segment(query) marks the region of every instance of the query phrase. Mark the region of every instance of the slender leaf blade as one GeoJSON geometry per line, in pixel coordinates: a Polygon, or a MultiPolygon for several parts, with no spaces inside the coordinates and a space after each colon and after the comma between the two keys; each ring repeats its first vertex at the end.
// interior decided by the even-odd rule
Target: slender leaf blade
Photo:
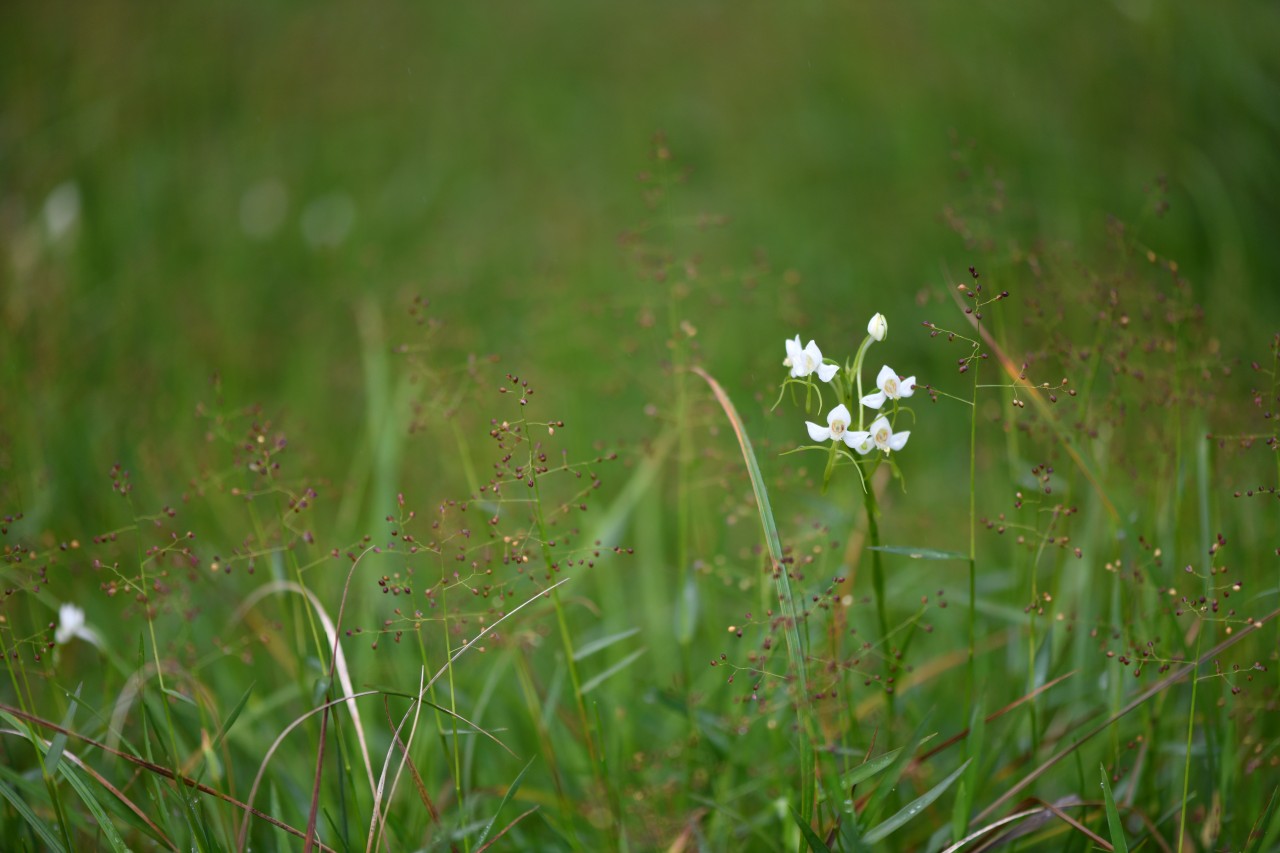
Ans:
{"type": "Polygon", "coordinates": [[[518,791],[525,775],[536,759],[531,759],[517,775],[511,784],[496,808],[493,815],[483,829],[476,842],[476,847],[482,847],[503,809],[518,791]]]}
{"type": "Polygon", "coordinates": [[[1270,825],[1277,810],[1278,801],[1280,801],[1280,787],[1273,791],[1268,804],[1263,814],[1255,824],[1249,835],[1249,845],[1244,853],[1261,853],[1264,844],[1268,839],[1270,825]]]}
{"type": "Polygon", "coordinates": [[[831,853],[830,849],[820,836],[813,830],[808,821],[792,808],[791,813],[795,822],[809,847],[815,853],[831,853]]]}
{"type": "Polygon", "coordinates": [[[916,548],[905,546],[869,546],[867,549],[884,553],[904,556],[914,559],[945,561],[946,560],[968,560],[968,555],[956,552],[924,548],[916,548]]]}
{"type": "Polygon", "coordinates": [[[842,786],[846,789],[850,789],[882,772],[891,765],[903,749],[900,747],[871,759],[856,767],[844,774],[841,779],[842,786]]]}
{"type": "Polygon", "coordinates": [[[606,680],[619,672],[636,661],[646,652],[648,648],[641,648],[581,685],[580,695],[584,696],[593,690],[606,680]]]}
{"type": "Polygon", "coordinates": [[[614,644],[637,634],[642,629],[635,627],[585,643],[577,648],[573,656],[574,661],[579,661],[614,644]]]}
{"type": "Polygon", "coordinates": [[[1101,784],[1111,840],[1115,853],[1128,853],[1128,845],[1124,833],[1123,826],[1116,805],[1105,766],[1100,764],[1101,776],[1101,784]]]}
{"type": "Polygon", "coordinates": [[[39,818],[23,796],[4,781],[0,781],[0,796],[10,804],[22,817],[47,846],[47,849],[61,853],[65,850],[62,840],[55,835],[48,825],[39,818]]]}
{"type": "Polygon", "coordinates": [[[972,760],[971,757],[940,783],[904,807],[898,812],[868,832],[864,838],[865,843],[874,843],[886,837],[916,817],[942,795],[961,776],[972,760]]]}

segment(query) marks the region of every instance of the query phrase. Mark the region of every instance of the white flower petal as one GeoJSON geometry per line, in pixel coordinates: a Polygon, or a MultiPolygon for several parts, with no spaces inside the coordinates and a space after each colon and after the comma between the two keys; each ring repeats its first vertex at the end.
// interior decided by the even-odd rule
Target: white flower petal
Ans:
{"type": "Polygon", "coordinates": [[[828,415],[828,425],[834,425],[838,420],[844,424],[847,425],[851,422],[851,417],[850,413],[845,405],[841,403],[834,408],[828,415]]]}
{"type": "Polygon", "coordinates": [[[802,356],[803,367],[802,376],[809,375],[819,368],[823,363],[823,356],[815,341],[810,340],[804,349],[802,356]]]}
{"type": "Polygon", "coordinates": [[[916,385],[916,377],[914,376],[901,380],[899,387],[900,387],[900,397],[909,397],[913,395],[916,385]]]}
{"type": "Polygon", "coordinates": [[[880,391],[864,396],[861,400],[862,405],[874,409],[880,409],[884,404],[886,400],[886,395],[884,391],[880,391]]]}
{"type": "Polygon", "coordinates": [[[906,444],[911,431],[903,431],[905,432],[893,433],[888,442],[890,448],[895,451],[900,451],[906,444]]]}
{"type": "Polygon", "coordinates": [[[806,421],[806,425],[810,438],[816,442],[823,442],[831,439],[831,429],[827,427],[823,427],[815,423],[806,421]]]}
{"type": "Polygon", "coordinates": [[[860,455],[865,455],[876,447],[871,437],[871,433],[864,431],[855,431],[853,432],[846,432],[844,440],[848,446],[857,451],[860,455]]]}
{"type": "Polygon", "coordinates": [[[787,367],[791,368],[790,375],[797,378],[800,374],[797,371],[802,362],[802,356],[803,350],[800,340],[800,336],[796,335],[794,339],[786,339],[785,344],[787,356],[783,363],[787,367]]]}
{"type": "Polygon", "coordinates": [[[830,382],[840,367],[835,364],[820,364],[817,369],[819,379],[823,382],[830,382]]]}
{"type": "Polygon", "coordinates": [[[886,390],[886,384],[891,380],[897,380],[897,374],[888,365],[884,365],[878,373],[876,383],[881,390],[886,390]]]}

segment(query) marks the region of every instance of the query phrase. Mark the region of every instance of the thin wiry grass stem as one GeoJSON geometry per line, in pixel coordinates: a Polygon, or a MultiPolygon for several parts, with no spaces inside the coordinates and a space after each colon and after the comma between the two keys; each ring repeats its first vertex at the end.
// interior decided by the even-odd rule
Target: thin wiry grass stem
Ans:
{"type": "Polygon", "coordinates": [[[1197,673],[1203,639],[1204,631],[1197,631],[1196,657],[1196,665],[1192,668],[1191,677],[1192,688],[1185,744],[1186,751],[1184,763],[1184,777],[1182,789],[1179,827],[1176,846],[1178,850],[1182,850],[1186,824],[1189,787],[1191,770],[1192,746],[1198,685],[1199,680],[1197,673]]]}

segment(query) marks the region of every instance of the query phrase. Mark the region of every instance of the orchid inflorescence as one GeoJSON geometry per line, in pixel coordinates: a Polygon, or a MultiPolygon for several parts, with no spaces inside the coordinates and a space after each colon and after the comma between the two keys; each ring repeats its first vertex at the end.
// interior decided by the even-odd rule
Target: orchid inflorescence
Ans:
{"type": "MultiPolygon", "coordinates": [[[[790,371],[783,383],[782,395],[789,385],[801,384],[805,387],[805,409],[816,394],[818,411],[822,410],[822,392],[814,377],[822,383],[832,385],[839,402],[827,413],[825,426],[806,420],[809,437],[815,442],[831,442],[801,447],[796,450],[816,449],[828,451],[829,457],[824,483],[825,489],[839,457],[857,465],[858,459],[839,445],[843,445],[864,457],[876,449],[884,454],[868,460],[872,466],[880,458],[888,459],[890,452],[903,450],[910,436],[910,431],[894,431],[894,424],[900,411],[910,411],[901,405],[900,401],[913,395],[916,387],[915,376],[901,378],[888,364],[882,367],[876,378],[877,391],[863,395],[861,372],[866,353],[872,343],[884,341],[887,335],[887,320],[879,312],[868,322],[867,333],[852,362],[842,370],[836,362],[825,359],[814,340],[802,348],[800,335],[785,341],[787,356],[783,363],[790,371]],[[864,430],[864,407],[879,413],[864,430]],[[850,406],[858,411],[856,430],[850,406]]],[[[860,465],[857,472],[866,481],[860,465]]]]}

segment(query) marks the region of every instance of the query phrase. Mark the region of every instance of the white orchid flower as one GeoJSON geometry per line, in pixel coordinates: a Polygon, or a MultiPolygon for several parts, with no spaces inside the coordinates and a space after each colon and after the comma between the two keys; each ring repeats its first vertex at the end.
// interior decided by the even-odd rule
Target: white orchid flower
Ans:
{"type": "Polygon", "coordinates": [[[816,372],[821,382],[829,382],[839,369],[838,365],[832,364],[824,364],[822,354],[815,341],[811,340],[806,347],[801,347],[800,336],[796,335],[795,339],[789,339],[785,341],[787,357],[782,364],[790,369],[790,376],[794,378],[802,378],[816,372]]]}
{"type": "Polygon", "coordinates": [[[862,397],[861,403],[869,408],[878,409],[883,406],[887,399],[898,399],[912,396],[915,390],[916,382],[915,375],[902,380],[889,366],[884,365],[876,378],[879,391],[862,397]]]}
{"type": "Polygon", "coordinates": [[[84,611],[79,607],[70,603],[63,603],[59,610],[59,624],[55,631],[54,641],[61,646],[78,637],[95,645],[100,645],[100,639],[96,632],[86,624],[84,611]]]}
{"type": "Polygon", "coordinates": [[[850,434],[846,441],[848,445],[864,455],[874,448],[880,449],[887,454],[891,451],[899,451],[905,446],[910,435],[909,431],[894,433],[888,419],[882,416],[873,421],[868,432],[856,431],[850,434]]]}
{"type": "Polygon", "coordinates": [[[850,447],[855,446],[851,438],[853,434],[848,431],[852,416],[844,404],[839,404],[827,415],[828,427],[823,427],[818,424],[806,421],[806,425],[810,438],[816,442],[831,440],[842,441],[850,447]]]}
{"type": "Polygon", "coordinates": [[[887,321],[883,314],[877,313],[871,319],[867,328],[868,333],[876,342],[882,342],[885,338],[887,334],[887,321]]]}
{"type": "Polygon", "coordinates": [[[871,433],[867,431],[853,431],[849,435],[847,442],[851,448],[855,450],[861,455],[865,455],[876,448],[876,446],[871,433]]]}

